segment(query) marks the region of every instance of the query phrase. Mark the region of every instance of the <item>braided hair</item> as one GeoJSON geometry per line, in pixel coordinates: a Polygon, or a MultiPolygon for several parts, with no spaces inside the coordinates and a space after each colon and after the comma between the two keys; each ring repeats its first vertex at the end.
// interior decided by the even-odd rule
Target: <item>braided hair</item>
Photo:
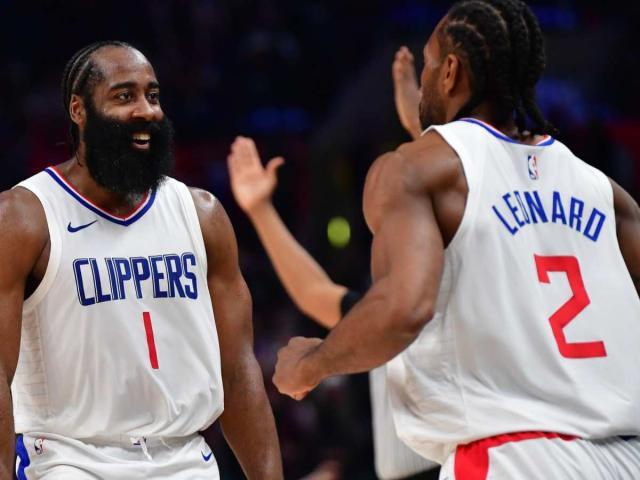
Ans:
{"type": "MultiPolygon", "coordinates": [[[[69,109],[70,100],[72,95],[75,94],[87,99],[96,83],[103,78],[103,74],[95,64],[91,58],[93,53],[102,48],[112,46],[134,49],[131,45],[121,41],[102,41],[93,43],[76,52],[67,63],[64,70],[61,83],[62,103],[67,116],[71,119],[69,109]]],[[[71,121],[70,130],[70,137],[72,154],[77,151],[79,144],[79,130],[77,124],[71,121]]]]}
{"type": "Polygon", "coordinates": [[[478,105],[486,100],[493,102],[497,123],[503,123],[514,117],[519,133],[529,129],[533,134],[546,134],[557,135],[557,129],[545,119],[535,100],[535,87],[545,67],[546,60],[542,33],[535,15],[522,0],[462,0],[455,4],[448,13],[446,23],[440,33],[451,50],[461,54],[467,60],[471,73],[471,97],[458,113],[455,118],[469,116],[478,105]]]}

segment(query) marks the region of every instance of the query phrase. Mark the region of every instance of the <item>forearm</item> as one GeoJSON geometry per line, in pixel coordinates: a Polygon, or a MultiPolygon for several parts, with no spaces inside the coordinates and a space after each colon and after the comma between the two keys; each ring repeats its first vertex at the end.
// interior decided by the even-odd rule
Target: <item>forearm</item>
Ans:
{"type": "Polygon", "coordinates": [[[224,435],[248,479],[271,480],[278,480],[283,478],[282,464],[278,438],[273,414],[264,387],[263,379],[258,365],[252,354],[250,359],[245,360],[232,371],[225,375],[224,383],[225,409],[221,419],[221,424],[224,435]]]}
{"type": "Polygon", "coordinates": [[[333,283],[326,273],[307,251],[298,243],[284,224],[270,201],[250,213],[250,218],[271,261],[280,279],[289,295],[300,309],[326,327],[331,328],[337,323],[340,318],[339,306],[341,298],[348,290],[344,287],[333,283]]]}
{"type": "Polygon", "coordinates": [[[13,478],[13,468],[15,456],[15,435],[12,406],[12,402],[9,384],[5,381],[1,381],[0,384],[0,480],[8,480],[13,478]]]}
{"type": "Polygon", "coordinates": [[[386,293],[387,289],[384,281],[374,286],[364,297],[330,333],[320,346],[302,359],[301,367],[310,377],[319,381],[332,375],[356,373],[368,371],[385,363],[407,348],[419,334],[423,326],[431,317],[431,313],[423,305],[411,310],[400,310],[393,307],[386,293]]]}

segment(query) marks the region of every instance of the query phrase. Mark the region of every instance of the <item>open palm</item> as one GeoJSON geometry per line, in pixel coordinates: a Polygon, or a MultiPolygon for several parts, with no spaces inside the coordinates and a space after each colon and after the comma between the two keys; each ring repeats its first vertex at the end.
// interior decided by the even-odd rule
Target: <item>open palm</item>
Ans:
{"type": "Polygon", "coordinates": [[[419,106],[421,95],[417,79],[413,55],[407,47],[403,46],[396,52],[392,66],[392,74],[394,86],[394,96],[397,112],[402,125],[414,138],[420,137],[421,127],[419,119],[419,106]]]}
{"type": "Polygon", "coordinates": [[[232,145],[230,154],[228,158],[228,167],[230,175],[232,192],[237,202],[244,211],[249,213],[261,205],[270,200],[277,183],[276,170],[285,162],[280,156],[272,159],[263,167],[253,139],[238,136],[232,145]]]}

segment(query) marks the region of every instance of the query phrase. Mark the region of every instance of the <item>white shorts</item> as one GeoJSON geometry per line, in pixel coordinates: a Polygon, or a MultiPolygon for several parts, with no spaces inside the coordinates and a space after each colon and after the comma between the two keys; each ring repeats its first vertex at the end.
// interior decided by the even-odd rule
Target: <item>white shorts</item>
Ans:
{"type": "Polygon", "coordinates": [[[539,432],[525,432],[501,435],[458,446],[442,465],[439,480],[640,480],[640,437],[625,439],[614,437],[610,439],[593,441],[558,434],[539,432]]]}
{"type": "Polygon", "coordinates": [[[16,436],[16,475],[18,480],[145,480],[149,479],[194,480],[219,480],[219,474],[216,461],[209,447],[202,436],[196,434],[186,437],[134,439],[127,437],[110,437],[78,440],[54,434],[37,432],[16,436]]]}

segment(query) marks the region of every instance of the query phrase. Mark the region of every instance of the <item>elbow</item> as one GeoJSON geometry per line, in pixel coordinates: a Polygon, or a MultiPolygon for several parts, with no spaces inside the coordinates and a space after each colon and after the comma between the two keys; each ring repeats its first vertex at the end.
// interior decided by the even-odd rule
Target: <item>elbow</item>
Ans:
{"type": "Polygon", "coordinates": [[[331,329],[340,321],[340,301],[344,293],[341,288],[333,284],[328,284],[324,282],[305,286],[304,290],[299,291],[297,295],[293,297],[295,304],[304,314],[313,319],[322,326],[331,329]]]}
{"type": "Polygon", "coordinates": [[[312,288],[307,286],[304,290],[299,290],[296,294],[291,296],[292,299],[297,308],[305,315],[314,319],[314,320],[318,320],[319,314],[319,307],[322,303],[322,299],[317,295],[315,293],[312,288]]]}
{"type": "Polygon", "coordinates": [[[435,306],[433,302],[429,301],[424,301],[417,305],[405,306],[399,305],[390,307],[389,317],[393,325],[394,331],[407,336],[414,338],[418,336],[426,325],[433,317],[435,313],[435,306]]]}
{"type": "Polygon", "coordinates": [[[322,304],[304,303],[296,303],[296,305],[303,314],[312,319],[318,324],[328,329],[332,329],[340,321],[339,310],[338,308],[334,313],[330,305],[322,304]]]}
{"type": "Polygon", "coordinates": [[[312,293],[312,289],[309,285],[301,284],[292,284],[290,285],[285,285],[288,295],[295,305],[301,312],[310,317],[315,318],[315,307],[317,300],[312,293]]]}

